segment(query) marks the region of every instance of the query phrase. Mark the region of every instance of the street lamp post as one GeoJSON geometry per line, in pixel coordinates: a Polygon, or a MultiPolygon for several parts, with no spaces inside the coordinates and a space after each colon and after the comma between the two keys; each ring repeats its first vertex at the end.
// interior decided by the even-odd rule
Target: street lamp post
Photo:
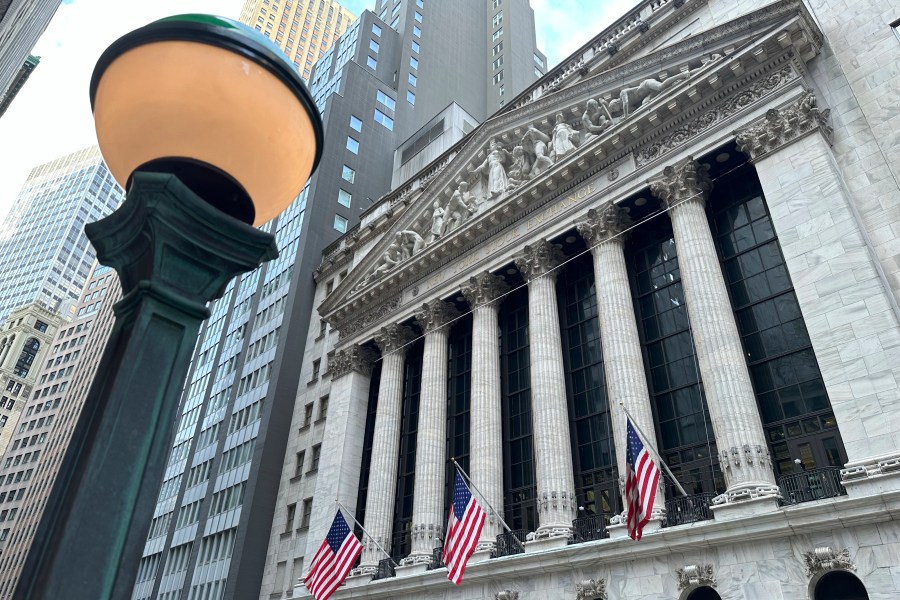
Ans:
{"type": "Polygon", "coordinates": [[[221,296],[230,279],[278,256],[275,237],[254,227],[275,218],[297,195],[318,163],[322,145],[322,123],[303,81],[277,47],[252,30],[234,21],[203,15],[183,15],[154,22],[119,39],[100,57],[91,82],[91,97],[100,148],[113,175],[129,192],[117,212],[85,228],[101,262],[117,269],[124,296],[115,307],[116,321],[29,551],[15,594],[16,599],[56,598],[95,600],[130,597],[172,441],[179,400],[201,322],[209,316],[208,302],[221,296]]]}

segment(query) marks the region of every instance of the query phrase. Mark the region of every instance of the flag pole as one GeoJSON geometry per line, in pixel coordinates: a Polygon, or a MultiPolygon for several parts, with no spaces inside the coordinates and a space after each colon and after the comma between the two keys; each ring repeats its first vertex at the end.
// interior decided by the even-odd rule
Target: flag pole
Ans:
{"type": "Polygon", "coordinates": [[[395,566],[400,566],[384,549],[378,542],[355,518],[346,507],[344,507],[340,501],[336,497],[335,500],[336,504],[348,514],[356,525],[360,527],[363,532],[376,546],[395,566]]]}
{"type": "Polygon", "coordinates": [[[687,497],[688,495],[680,483],[671,471],[661,456],[656,449],[650,442],[650,438],[648,438],[636,423],[635,420],[628,411],[623,402],[619,401],[620,406],[637,432],[641,437],[644,442],[645,446],[649,448],[657,458],[662,467],[675,484],[683,496],[687,497]]]}
{"type": "Polygon", "coordinates": [[[512,538],[515,539],[522,549],[525,550],[524,544],[515,535],[501,516],[487,500],[474,483],[463,468],[459,464],[453,456],[451,460],[454,464],[457,470],[478,494],[491,511],[492,514],[497,517],[497,518],[508,533],[510,533],[512,538]]]}

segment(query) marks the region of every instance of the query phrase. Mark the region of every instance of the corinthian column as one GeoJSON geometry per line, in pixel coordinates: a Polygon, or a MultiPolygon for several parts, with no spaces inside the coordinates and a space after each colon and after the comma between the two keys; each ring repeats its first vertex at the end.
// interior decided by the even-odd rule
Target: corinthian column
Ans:
{"type": "Polygon", "coordinates": [[[453,306],[438,299],[424,305],[416,317],[425,334],[416,446],[415,478],[412,521],[413,525],[411,554],[403,560],[404,566],[431,562],[434,547],[440,545],[447,508],[444,504],[446,450],[448,358],[448,340],[449,324],[459,313],[453,306]]]}
{"type": "Polygon", "coordinates": [[[672,223],[683,287],[702,379],[727,488],[726,492],[713,500],[717,514],[750,514],[776,508],[780,492],[775,482],[756,400],[734,316],[705,210],[705,200],[712,186],[706,168],[689,158],[666,168],[662,174],[650,179],[650,189],[668,210],[672,223]]]}
{"type": "MultiPolygon", "coordinates": [[[[604,369],[613,428],[613,436],[619,476],[624,476],[627,455],[626,418],[618,403],[623,404],[644,434],[651,437],[647,442],[658,448],[641,347],[624,254],[624,231],[630,224],[629,218],[621,208],[612,203],[600,209],[591,209],[585,221],[577,224],[578,231],[591,247],[604,369]]],[[[652,513],[653,518],[661,518],[665,515],[664,498],[661,490],[657,490],[652,513]]],[[[623,508],[627,505],[623,497],[623,508]]]]}
{"type": "MultiPolygon", "coordinates": [[[[485,272],[473,278],[461,290],[473,311],[471,369],[470,442],[470,476],[491,507],[502,515],[503,509],[503,461],[501,401],[499,322],[498,318],[499,304],[495,300],[510,289],[500,277],[485,272]]],[[[487,517],[476,550],[492,549],[495,545],[497,536],[502,532],[501,520],[486,506],[487,517]]]]}
{"type": "MultiPolygon", "coordinates": [[[[366,506],[365,527],[383,548],[389,549],[392,530],[396,486],[402,405],[405,346],[414,336],[412,330],[394,323],[381,329],[374,339],[382,354],[382,365],[370,467],[370,472],[366,506]]],[[[376,545],[366,538],[360,566],[361,572],[374,572],[383,555],[376,545]]]]}
{"type": "Polygon", "coordinates": [[[535,534],[536,539],[554,537],[569,537],[576,506],[566,390],[555,284],[556,274],[555,268],[564,258],[560,250],[546,241],[525,246],[524,253],[514,260],[528,282],[530,363],[532,416],[537,482],[537,500],[539,527],[535,534]]]}

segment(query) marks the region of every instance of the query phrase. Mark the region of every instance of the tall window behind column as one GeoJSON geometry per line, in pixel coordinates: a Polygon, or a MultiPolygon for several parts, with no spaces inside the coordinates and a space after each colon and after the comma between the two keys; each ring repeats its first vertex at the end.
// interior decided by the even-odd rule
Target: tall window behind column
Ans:
{"type": "MultiPolygon", "coordinates": [[[[636,231],[626,250],[644,354],[645,366],[651,395],[660,453],[689,494],[720,491],[725,489],[718,463],[712,427],[703,397],[682,287],[670,219],[662,215],[654,218],[636,231]]],[[[675,486],[665,478],[668,498],[678,496],[675,486]]]]}
{"type": "Polygon", "coordinates": [[[394,509],[393,537],[390,552],[392,557],[399,558],[407,556],[411,550],[411,532],[412,524],[416,441],[422,368],[423,345],[421,341],[412,344],[407,352],[404,370],[404,386],[398,467],[397,490],[394,509]]]}
{"type": "Polygon", "coordinates": [[[611,431],[611,423],[604,375],[591,254],[586,254],[567,265],[558,280],[558,291],[569,405],[570,425],[577,497],[580,506],[585,507],[584,515],[620,513],[618,475],[611,431]]]}
{"type": "Polygon", "coordinates": [[[469,473],[470,430],[471,364],[472,338],[472,318],[470,313],[454,323],[449,335],[449,367],[447,425],[447,464],[445,480],[445,505],[449,508],[453,491],[455,468],[450,458],[455,458],[466,472],[469,473]]]}
{"type": "Polygon", "coordinates": [[[746,165],[717,181],[709,200],[713,229],[752,378],[776,473],[783,476],[796,470],[843,466],[847,459],[830,403],[761,189],[758,179],[751,165],[746,165]],[[800,460],[802,466],[795,465],[794,460],[800,460]]]}
{"type": "MultiPolygon", "coordinates": [[[[371,376],[367,407],[367,412],[363,443],[360,479],[357,500],[355,518],[361,523],[365,523],[365,515],[368,486],[370,474],[371,458],[377,408],[377,402],[382,364],[380,360],[374,365],[371,376]]],[[[358,526],[354,527],[360,536],[362,533],[358,526]]]]}
{"type": "Polygon", "coordinates": [[[501,366],[504,461],[504,508],[505,520],[512,530],[534,531],[538,526],[535,500],[536,492],[534,466],[530,384],[527,289],[523,287],[509,295],[502,305],[499,316],[501,331],[501,366]]]}

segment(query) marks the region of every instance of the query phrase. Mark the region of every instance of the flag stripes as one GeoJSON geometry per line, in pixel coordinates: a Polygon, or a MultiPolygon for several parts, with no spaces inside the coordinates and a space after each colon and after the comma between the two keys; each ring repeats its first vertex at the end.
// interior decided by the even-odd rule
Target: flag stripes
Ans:
{"type": "Polygon", "coordinates": [[[486,515],[469,490],[459,473],[455,477],[454,497],[450,508],[448,524],[442,559],[448,570],[448,579],[456,585],[460,584],[468,561],[474,551],[483,528],[486,515]]]}
{"type": "Polygon", "coordinates": [[[625,495],[627,514],[627,529],[630,537],[635,540],[641,540],[643,528],[650,519],[660,475],[659,469],[650,456],[636,432],[629,417],[627,424],[627,449],[625,495]]]}
{"type": "Polygon", "coordinates": [[[304,580],[304,584],[313,595],[316,600],[327,600],[344,581],[349,571],[362,549],[362,544],[350,530],[342,514],[339,510],[325,539],[313,558],[310,569],[304,580]]]}

